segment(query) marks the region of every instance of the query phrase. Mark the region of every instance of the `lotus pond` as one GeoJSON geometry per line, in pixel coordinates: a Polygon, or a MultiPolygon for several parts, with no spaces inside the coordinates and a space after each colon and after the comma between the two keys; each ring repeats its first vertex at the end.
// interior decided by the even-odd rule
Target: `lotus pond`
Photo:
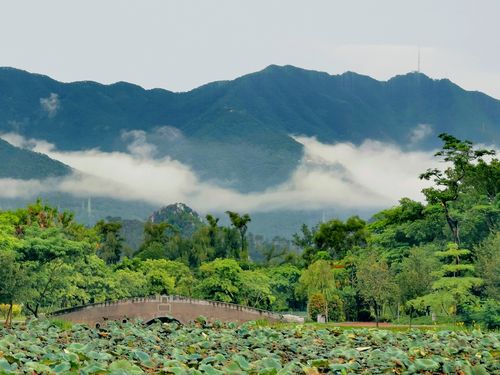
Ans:
{"type": "Polygon", "coordinates": [[[395,332],[371,329],[340,330],[333,328],[311,328],[306,325],[291,327],[261,326],[249,323],[241,326],[217,324],[209,325],[199,322],[190,326],[161,323],[146,326],[140,323],[114,323],[101,330],[93,329],[81,325],[65,326],[48,321],[39,321],[17,326],[12,329],[0,329],[0,374],[133,374],[154,373],[177,374],[380,374],[500,374],[499,356],[500,334],[493,332],[465,332],[412,330],[404,332],[395,332]]]}

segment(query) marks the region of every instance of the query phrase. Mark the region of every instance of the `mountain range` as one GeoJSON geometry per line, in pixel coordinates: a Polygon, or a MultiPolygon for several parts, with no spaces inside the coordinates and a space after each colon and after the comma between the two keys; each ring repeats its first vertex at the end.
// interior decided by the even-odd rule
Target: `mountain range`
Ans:
{"type": "Polygon", "coordinates": [[[233,80],[210,83],[187,92],[177,93],[162,89],[146,90],[130,83],[120,82],[110,85],[88,82],[62,83],[45,76],[10,68],[0,68],[0,133],[12,132],[52,143],[60,150],[82,150],[98,148],[104,151],[126,151],[134,131],[141,131],[147,142],[154,145],[155,157],[169,156],[191,166],[203,180],[215,180],[220,184],[245,192],[262,190],[285,181],[296,168],[302,156],[303,148],[291,135],[313,136],[324,142],[352,142],[356,144],[368,139],[395,143],[407,149],[429,149],[438,145],[437,134],[445,132],[477,142],[498,145],[500,138],[500,101],[481,93],[464,90],[447,79],[435,80],[416,72],[398,76],[384,82],[351,72],[335,75],[288,66],[271,65],[263,70],[233,80]]]}

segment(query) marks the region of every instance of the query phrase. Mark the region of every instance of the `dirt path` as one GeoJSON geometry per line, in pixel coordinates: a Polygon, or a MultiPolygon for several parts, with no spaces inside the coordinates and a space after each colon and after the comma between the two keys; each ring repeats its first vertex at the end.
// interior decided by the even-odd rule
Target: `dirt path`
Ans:
{"type": "MultiPolygon", "coordinates": [[[[376,322],[341,322],[337,323],[328,323],[336,326],[359,327],[376,327],[376,322]]],[[[379,324],[379,328],[388,328],[405,327],[409,327],[409,325],[405,324],[396,324],[384,322],[380,322],[379,324]]],[[[432,325],[412,325],[412,327],[416,327],[416,328],[420,327],[425,328],[430,328],[435,327],[432,325]]]]}

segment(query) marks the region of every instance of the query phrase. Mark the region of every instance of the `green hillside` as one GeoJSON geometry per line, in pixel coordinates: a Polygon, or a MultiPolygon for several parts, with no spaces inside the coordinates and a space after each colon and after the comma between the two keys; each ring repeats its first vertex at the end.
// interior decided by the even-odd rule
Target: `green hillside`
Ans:
{"type": "Polygon", "coordinates": [[[43,154],[19,148],[12,145],[0,138],[0,178],[29,179],[41,179],[51,177],[58,177],[66,175],[71,172],[71,168],[61,162],[54,160],[43,154]]]}

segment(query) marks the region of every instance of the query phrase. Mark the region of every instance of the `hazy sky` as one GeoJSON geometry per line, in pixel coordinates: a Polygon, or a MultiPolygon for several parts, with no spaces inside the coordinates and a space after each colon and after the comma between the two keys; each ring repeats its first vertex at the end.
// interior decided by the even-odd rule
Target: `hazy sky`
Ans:
{"type": "Polygon", "coordinates": [[[44,0],[0,0],[0,66],[11,66],[49,75],[61,81],[92,80],[108,83],[122,80],[139,84],[148,88],[156,86],[182,92],[213,80],[229,79],[261,69],[270,64],[290,64],[305,68],[320,70],[335,74],[350,70],[382,79],[417,69],[417,50],[421,45],[421,70],[433,78],[447,77],[468,89],[481,90],[500,99],[500,0],[343,0],[305,1],[279,0],[136,0],[44,0]]]}

